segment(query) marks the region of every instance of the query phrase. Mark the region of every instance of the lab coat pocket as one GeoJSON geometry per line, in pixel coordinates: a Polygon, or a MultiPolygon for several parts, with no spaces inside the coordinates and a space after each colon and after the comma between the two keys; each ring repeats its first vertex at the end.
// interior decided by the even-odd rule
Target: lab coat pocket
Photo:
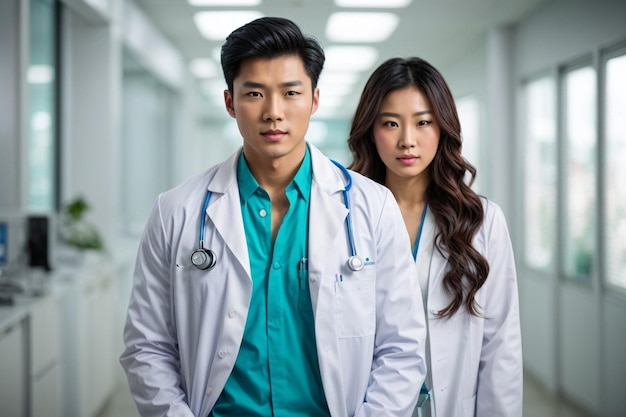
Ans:
{"type": "Polygon", "coordinates": [[[473,396],[473,397],[465,399],[462,402],[462,412],[464,417],[473,417],[475,416],[476,406],[476,396],[473,396]]]}
{"type": "Polygon", "coordinates": [[[363,279],[357,279],[353,277],[342,278],[335,282],[335,296],[337,316],[337,324],[339,337],[344,338],[364,337],[373,335],[375,332],[376,318],[376,304],[375,281],[374,277],[363,279]]]}

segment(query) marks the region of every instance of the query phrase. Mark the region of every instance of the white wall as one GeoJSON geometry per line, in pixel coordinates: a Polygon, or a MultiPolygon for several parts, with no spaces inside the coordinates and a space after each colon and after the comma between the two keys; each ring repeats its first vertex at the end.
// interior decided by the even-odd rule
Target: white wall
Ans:
{"type": "Polygon", "coordinates": [[[120,178],[119,173],[120,160],[119,121],[121,73],[121,40],[113,22],[102,24],[93,24],[76,13],[68,11],[65,15],[66,37],[64,46],[65,64],[63,97],[65,116],[63,134],[64,183],[62,201],[66,202],[79,195],[84,196],[91,206],[90,219],[104,236],[105,244],[113,240],[119,229],[118,207],[120,178]]]}
{"type": "Polygon", "coordinates": [[[0,102],[0,210],[13,213],[24,210],[25,192],[23,186],[25,182],[24,173],[26,164],[21,137],[25,135],[26,81],[24,75],[26,66],[25,62],[28,55],[27,31],[28,2],[23,0],[9,0],[0,2],[0,90],[2,98],[0,102]]]}

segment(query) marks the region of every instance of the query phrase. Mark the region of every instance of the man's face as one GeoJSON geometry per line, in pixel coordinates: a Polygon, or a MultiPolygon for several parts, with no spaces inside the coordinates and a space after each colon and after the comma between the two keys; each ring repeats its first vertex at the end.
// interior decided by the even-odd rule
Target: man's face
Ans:
{"type": "Polygon", "coordinates": [[[236,119],[239,130],[244,140],[244,152],[248,161],[269,162],[283,157],[287,161],[300,162],[304,154],[305,146],[305,137],[311,116],[318,108],[319,90],[312,91],[311,80],[306,72],[301,58],[295,55],[288,55],[270,59],[256,58],[244,60],[241,65],[239,75],[234,79],[232,97],[229,91],[225,91],[225,104],[230,115],[236,119]]]}

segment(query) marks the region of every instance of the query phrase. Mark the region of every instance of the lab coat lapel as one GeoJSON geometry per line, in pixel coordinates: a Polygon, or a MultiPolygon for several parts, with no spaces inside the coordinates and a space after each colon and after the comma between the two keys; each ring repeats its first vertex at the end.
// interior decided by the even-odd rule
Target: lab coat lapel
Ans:
{"type": "Polygon", "coordinates": [[[243,225],[239,192],[236,176],[236,169],[241,149],[236,152],[219,167],[215,175],[209,184],[209,189],[213,193],[206,212],[208,216],[208,220],[213,222],[217,231],[224,243],[232,253],[247,273],[251,280],[251,272],[245,233],[243,225]]]}
{"type": "Polygon", "coordinates": [[[310,287],[313,309],[317,307],[320,288],[324,277],[324,268],[332,264],[338,250],[332,243],[336,241],[338,234],[345,234],[345,221],[348,211],[345,205],[341,194],[344,188],[345,180],[341,172],[333,165],[331,161],[315,148],[310,146],[312,160],[313,174],[309,215],[309,246],[308,250],[310,287]]]}
{"type": "Polygon", "coordinates": [[[314,147],[310,146],[312,159],[313,175],[309,215],[309,286],[315,320],[316,342],[320,372],[329,409],[332,416],[346,415],[344,386],[339,359],[339,346],[336,331],[336,318],[334,310],[334,274],[340,266],[341,256],[347,257],[341,249],[336,246],[336,241],[347,245],[345,238],[345,221],[348,211],[344,204],[341,194],[346,180],[341,172],[334,166],[330,160],[314,147]],[[340,240],[338,234],[345,240],[340,240]]]}
{"type": "MultiPolygon", "coordinates": [[[[435,237],[438,231],[434,216],[431,211],[428,211],[423,238],[428,242],[431,249],[430,254],[430,263],[428,289],[427,308],[428,314],[435,314],[439,309],[439,305],[442,301],[442,296],[445,300],[445,293],[442,282],[445,272],[447,264],[446,258],[442,255],[435,245],[435,237]]],[[[447,256],[447,252],[444,251],[444,255],[447,256]]]]}

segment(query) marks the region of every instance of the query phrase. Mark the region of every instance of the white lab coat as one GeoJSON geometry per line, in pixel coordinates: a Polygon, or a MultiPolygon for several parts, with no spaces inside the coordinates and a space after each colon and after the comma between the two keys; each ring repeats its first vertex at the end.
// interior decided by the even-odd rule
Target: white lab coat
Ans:
{"type": "MultiPolygon", "coordinates": [[[[241,215],[236,169],[239,151],[227,160],[159,197],[153,209],[140,243],[124,335],[126,348],[119,360],[126,371],[133,396],[142,416],[208,416],[232,370],[241,343],[249,305],[252,285],[246,240],[241,215]],[[205,248],[210,248],[217,254],[217,264],[211,271],[200,271],[190,264],[190,255],[198,246],[200,213],[208,186],[212,195],[206,214],[205,248]]],[[[320,370],[327,403],[332,417],[361,416],[410,416],[425,374],[425,345],[426,331],[421,293],[415,291],[415,265],[407,248],[409,241],[397,203],[387,189],[353,172],[350,192],[351,214],[357,253],[372,262],[361,271],[353,272],[346,267],[349,252],[345,222],[347,211],[341,195],[346,179],[339,169],[315,147],[311,145],[312,177],[309,222],[309,276],[320,370]]]]}
{"type": "Polygon", "coordinates": [[[522,354],[517,283],[513,251],[504,215],[496,204],[483,198],[485,220],[474,239],[474,246],[487,260],[490,266],[488,278],[477,294],[475,299],[482,317],[470,316],[464,306],[449,319],[440,318],[436,313],[448,305],[452,298],[445,292],[443,284],[444,273],[449,267],[445,258],[432,244],[437,228],[431,211],[427,212],[416,263],[418,274],[428,274],[428,295],[426,303],[430,357],[432,415],[439,417],[522,417],[522,354]]]}

